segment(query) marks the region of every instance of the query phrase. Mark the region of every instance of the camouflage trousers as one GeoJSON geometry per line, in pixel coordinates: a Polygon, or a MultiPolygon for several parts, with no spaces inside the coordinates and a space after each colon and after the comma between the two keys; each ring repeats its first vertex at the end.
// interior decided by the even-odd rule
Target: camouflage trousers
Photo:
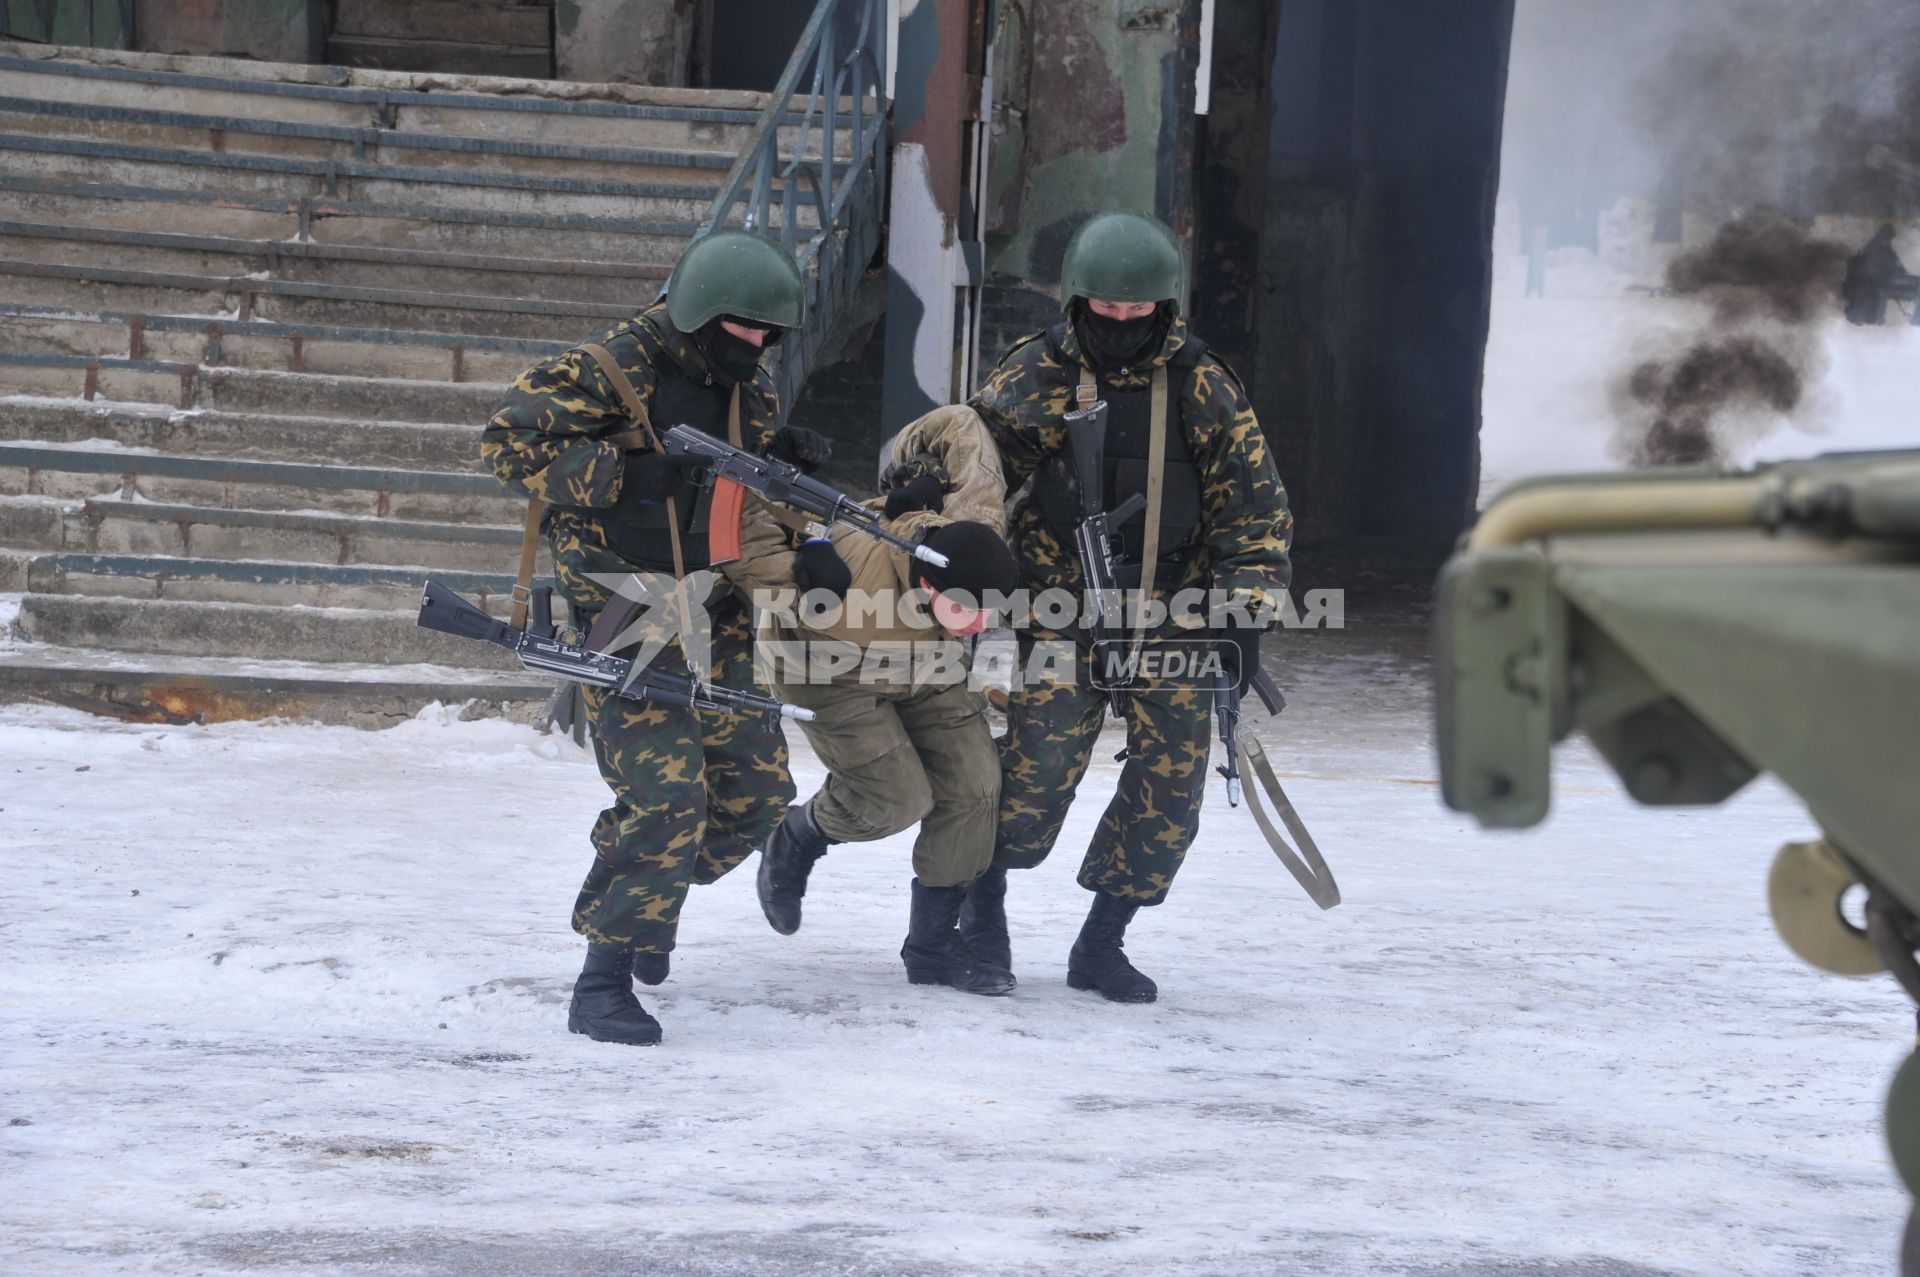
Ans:
{"type": "MultiPolygon", "coordinates": [[[[1127,752],[1117,784],[1077,874],[1082,887],[1147,905],[1163,900],[1196,833],[1205,788],[1212,729],[1211,694],[1189,688],[1155,687],[1149,684],[1126,697],[1127,752]]],[[[1092,659],[1083,647],[1063,676],[1029,685],[1017,677],[1010,697],[1008,733],[1000,739],[1002,793],[994,857],[995,867],[1010,869],[1037,867],[1050,853],[1089,761],[1108,708],[1107,694],[1092,687],[1092,659]]],[[[1020,668],[1028,668],[1036,643],[1072,644],[1072,637],[1033,629],[1019,634],[1020,668]]]]}
{"type": "MultiPolygon", "coordinates": [[[[776,825],[795,796],[784,736],[758,719],[624,699],[600,689],[586,689],[584,696],[601,774],[613,791],[614,803],[599,814],[591,834],[596,856],[573,910],[573,928],[593,943],[656,952],[673,949],[680,912],[690,885],[712,883],[746,860],[776,825]]],[[[730,594],[711,607],[713,680],[741,690],[752,689],[752,638],[747,607],[730,594]]],[[[679,648],[673,644],[660,660],[679,663],[679,648]]]]}
{"type": "Polygon", "coordinates": [[[914,873],[926,887],[964,886],[988,867],[993,853],[1000,773],[983,695],[962,683],[918,688],[816,683],[783,683],[776,689],[781,698],[815,711],[818,717],[801,727],[830,774],[810,807],[818,828],[836,843],[878,840],[920,823],[912,861],[914,873]]]}

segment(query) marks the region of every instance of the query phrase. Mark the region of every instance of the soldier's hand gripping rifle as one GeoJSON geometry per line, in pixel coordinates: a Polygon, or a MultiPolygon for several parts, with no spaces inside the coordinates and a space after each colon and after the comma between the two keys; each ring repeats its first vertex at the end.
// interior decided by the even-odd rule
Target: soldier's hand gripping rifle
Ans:
{"type": "Polygon", "coordinates": [[[697,680],[688,674],[645,668],[633,674],[629,660],[560,641],[551,620],[551,587],[533,590],[529,628],[523,632],[479,610],[449,588],[429,580],[424,586],[417,625],[442,633],[492,643],[515,653],[524,668],[584,684],[603,687],[624,698],[741,715],[759,715],[772,726],[782,715],[804,721],[814,718],[814,712],[756,693],[738,691],[697,680]]]}
{"type": "Polygon", "coordinates": [[[1081,516],[1075,530],[1076,550],[1082,569],[1086,595],[1095,612],[1090,625],[1095,669],[1108,683],[1108,701],[1116,716],[1124,716],[1126,695],[1110,660],[1126,639],[1124,592],[1115,583],[1112,543],[1118,528],[1146,506],[1144,494],[1134,493],[1109,512],[1103,508],[1104,480],[1103,461],[1107,406],[1102,400],[1063,416],[1074,461],[1081,516]]]}
{"type": "Polygon", "coordinates": [[[684,424],[667,430],[663,442],[668,454],[704,459],[713,491],[709,520],[709,561],[716,566],[740,559],[740,523],[745,494],[750,490],[768,501],[806,513],[822,523],[848,525],[935,567],[949,567],[948,557],[922,544],[907,540],[885,529],[883,515],[802,472],[797,466],[742,450],[684,424]]]}
{"type": "MultiPolygon", "coordinates": [[[[1248,792],[1250,811],[1271,849],[1322,911],[1340,904],[1340,893],[1330,869],[1280,783],[1257,737],[1242,725],[1240,679],[1223,669],[1216,671],[1213,691],[1214,705],[1225,761],[1216,771],[1225,779],[1229,806],[1238,807],[1241,790],[1240,760],[1244,758],[1257,783],[1248,792]],[[1262,800],[1263,792],[1300,849],[1297,855],[1275,827],[1262,800]]],[[[1285,709],[1285,698],[1266,671],[1256,663],[1246,681],[1271,715],[1277,716],[1285,709]]]]}

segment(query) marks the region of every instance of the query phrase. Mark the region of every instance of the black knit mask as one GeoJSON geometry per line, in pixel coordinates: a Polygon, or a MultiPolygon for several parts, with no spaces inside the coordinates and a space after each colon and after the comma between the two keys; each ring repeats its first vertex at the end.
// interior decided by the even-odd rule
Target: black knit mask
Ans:
{"type": "Polygon", "coordinates": [[[1157,353],[1165,340],[1173,319],[1173,308],[1163,301],[1152,313],[1132,320],[1117,320],[1096,314],[1083,300],[1075,302],[1075,328],[1090,367],[1099,372],[1111,372],[1146,363],[1157,353]]]}
{"type": "Polygon", "coordinates": [[[723,317],[703,325],[695,335],[695,341],[716,378],[728,384],[738,384],[751,382],[766,347],[755,345],[725,330],[723,317]]]}

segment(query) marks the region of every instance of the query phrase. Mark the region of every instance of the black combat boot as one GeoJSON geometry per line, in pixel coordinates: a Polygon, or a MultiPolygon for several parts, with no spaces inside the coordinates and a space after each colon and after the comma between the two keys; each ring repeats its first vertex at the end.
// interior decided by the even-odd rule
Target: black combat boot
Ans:
{"type": "Polygon", "coordinates": [[[991,866],[968,885],[958,919],[959,931],[968,948],[978,957],[993,966],[1011,971],[1010,942],[1004,904],[1007,881],[1006,869],[991,866]]]}
{"type": "Polygon", "coordinates": [[[1096,990],[1106,999],[1117,1002],[1152,1003],[1158,998],[1154,981],[1134,968],[1121,949],[1125,931],[1140,905],[1095,890],[1092,906],[1069,956],[1067,984],[1077,990],[1096,990]]]}
{"type": "Polygon", "coordinates": [[[658,1044],[662,1037],[661,1025],[640,1006],[631,989],[632,952],[607,946],[589,945],[584,965],[575,985],[567,1023],[571,1032],[584,1034],[596,1041],[638,1045],[658,1044]]]}
{"type": "Polygon", "coordinates": [[[663,952],[633,951],[632,956],[632,975],[643,984],[650,986],[658,986],[667,978],[670,970],[670,953],[663,952]]]}
{"type": "Polygon", "coordinates": [[[998,996],[1010,992],[1017,984],[1010,971],[981,959],[967,947],[955,925],[967,889],[963,886],[927,887],[916,878],[913,882],[909,932],[901,951],[910,983],[947,985],[966,992],[998,996]]]}
{"type": "Polygon", "coordinates": [[[773,831],[762,848],[756,883],[757,894],[764,914],[775,931],[786,936],[795,933],[801,925],[801,901],[804,896],[808,877],[815,862],[826,853],[830,841],[814,823],[808,802],[790,807],[782,821],[773,831]]]}

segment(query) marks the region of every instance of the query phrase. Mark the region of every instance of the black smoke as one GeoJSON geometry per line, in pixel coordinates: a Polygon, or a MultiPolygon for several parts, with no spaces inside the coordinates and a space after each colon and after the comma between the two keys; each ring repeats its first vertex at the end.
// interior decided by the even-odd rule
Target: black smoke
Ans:
{"type": "Polygon", "coordinates": [[[1920,3],[1910,0],[1698,0],[1683,7],[1667,50],[1638,82],[1639,129],[1661,158],[1668,190],[1682,194],[1689,219],[1717,226],[1709,242],[1674,258],[1665,277],[1669,292],[1703,302],[1696,325],[1659,338],[1660,350],[1632,367],[1615,387],[1619,455],[1634,466],[1721,461],[1738,445],[1804,416],[1826,369],[1827,332],[1841,314],[1840,284],[1847,262],[1879,220],[1903,225],[1920,216],[1920,3]],[[1857,244],[1825,229],[1841,218],[1860,231],[1857,244]]]}
{"type": "Polygon", "coordinates": [[[1824,330],[1839,306],[1839,287],[1851,249],[1841,242],[1819,238],[1777,210],[1763,209],[1733,218],[1703,247],[1676,257],[1666,272],[1669,291],[1705,302],[1700,328],[1676,335],[1671,349],[1637,363],[1615,392],[1622,428],[1616,450],[1631,467],[1723,461],[1734,444],[1765,434],[1778,420],[1795,418],[1807,401],[1808,385],[1825,373],[1824,330]]]}

